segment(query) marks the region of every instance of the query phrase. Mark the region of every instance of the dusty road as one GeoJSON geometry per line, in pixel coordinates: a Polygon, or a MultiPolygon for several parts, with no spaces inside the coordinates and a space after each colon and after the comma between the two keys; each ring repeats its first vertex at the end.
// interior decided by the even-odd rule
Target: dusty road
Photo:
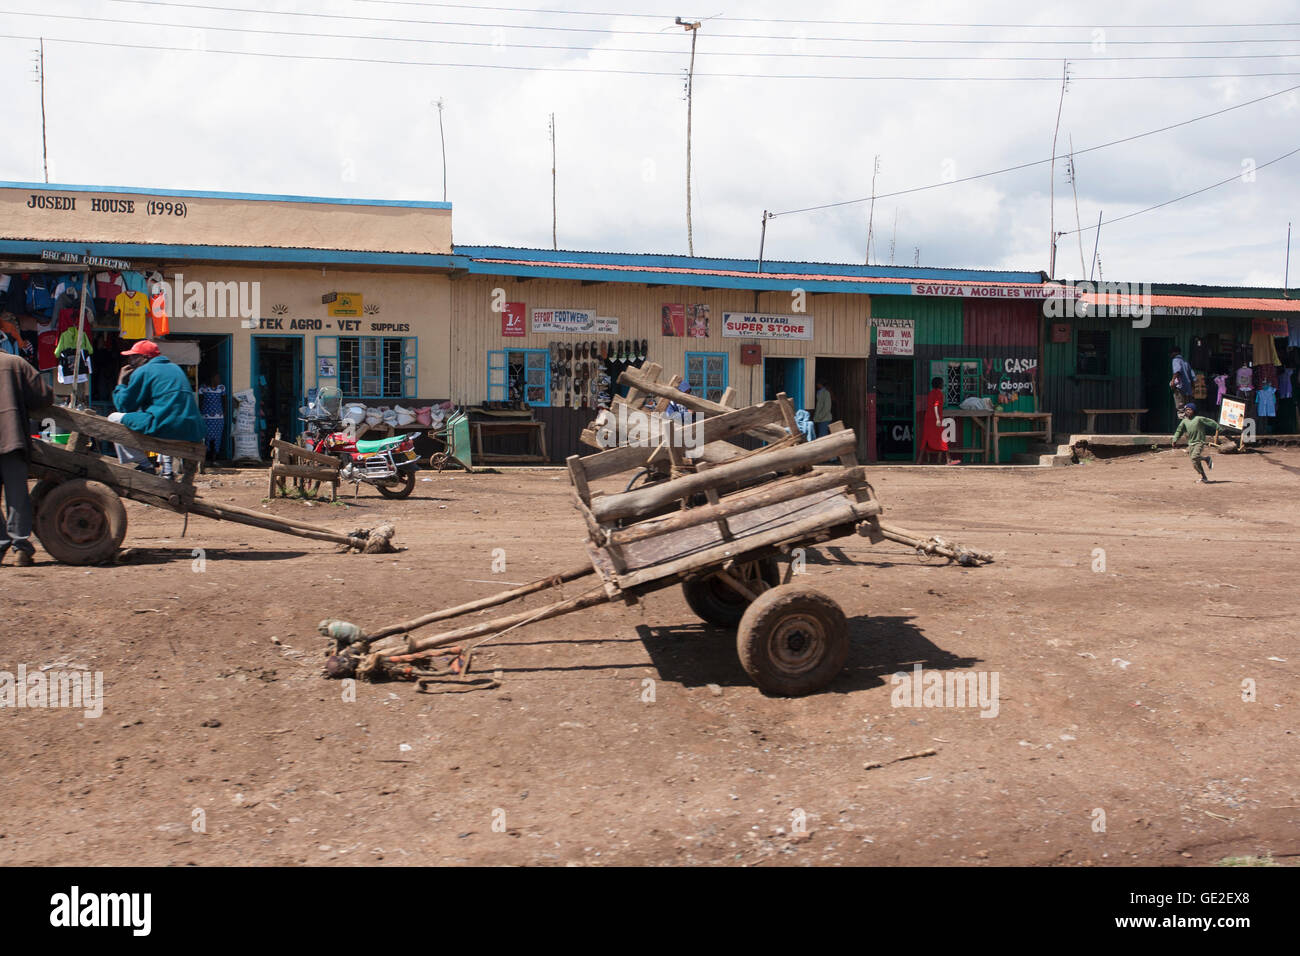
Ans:
{"type": "MultiPolygon", "coordinates": [[[[852,620],[850,666],[828,692],[796,701],[764,697],[738,667],[732,635],[698,624],[675,589],[650,596],[640,608],[603,607],[513,633],[486,648],[478,667],[503,677],[499,690],[424,696],[408,684],[360,685],[355,702],[319,675],[323,645],[314,627],[325,616],[378,625],[481,596],[582,560],[578,521],[560,471],[431,478],[405,503],[366,494],[349,507],[277,501],[270,509],[345,529],[395,518],[403,554],[341,555],[324,545],[195,518],[183,540],[179,518],[130,503],[129,562],[95,569],[58,566],[41,552],[34,568],[0,567],[4,633],[0,670],[83,667],[104,674],[103,716],[66,709],[0,709],[6,797],[0,804],[0,863],[77,864],[570,864],[1202,864],[1245,853],[1293,863],[1300,851],[1300,740],[1295,600],[1300,569],[1300,452],[1284,448],[1218,460],[1214,485],[1197,487],[1183,451],[1057,469],[875,469],[871,476],[891,521],[995,552],[997,563],[978,569],[923,564],[901,547],[850,539],[810,559],[806,578],[839,601],[852,620]],[[924,673],[976,672],[999,696],[985,707],[903,707],[890,675],[921,665],[924,673]],[[492,549],[505,548],[506,572],[491,573],[492,549]],[[932,747],[936,755],[890,762],[932,747]]],[[[259,507],[262,472],[210,475],[214,498],[259,507]]]]}

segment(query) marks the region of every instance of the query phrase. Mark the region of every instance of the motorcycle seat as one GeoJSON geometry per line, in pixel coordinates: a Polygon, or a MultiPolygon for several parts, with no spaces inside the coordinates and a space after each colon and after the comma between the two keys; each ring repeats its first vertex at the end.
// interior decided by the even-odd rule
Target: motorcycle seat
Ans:
{"type": "Polygon", "coordinates": [[[357,451],[364,454],[380,452],[399,444],[406,440],[406,436],[400,435],[374,440],[357,440],[356,445],[357,451]]]}

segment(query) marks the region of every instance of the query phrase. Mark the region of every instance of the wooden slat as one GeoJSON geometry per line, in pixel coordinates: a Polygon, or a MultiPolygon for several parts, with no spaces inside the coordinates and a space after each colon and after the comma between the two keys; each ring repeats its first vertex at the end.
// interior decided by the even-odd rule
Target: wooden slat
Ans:
{"type": "Polygon", "coordinates": [[[119,423],[85,412],[61,406],[52,406],[41,411],[42,417],[48,417],[67,430],[129,447],[164,455],[202,461],[206,454],[206,446],[201,442],[189,442],[159,438],[134,431],[119,423]]]}
{"type": "Polygon", "coordinates": [[[179,511],[194,497],[194,491],[180,483],[146,473],[93,453],[70,451],[63,447],[42,441],[35,441],[32,448],[32,472],[38,477],[55,477],[60,479],[85,478],[107,484],[122,496],[179,511]]]}
{"type": "Polygon", "coordinates": [[[275,437],[272,441],[272,448],[298,459],[305,461],[309,461],[333,467],[337,470],[339,466],[339,459],[334,456],[317,452],[275,437]]]}

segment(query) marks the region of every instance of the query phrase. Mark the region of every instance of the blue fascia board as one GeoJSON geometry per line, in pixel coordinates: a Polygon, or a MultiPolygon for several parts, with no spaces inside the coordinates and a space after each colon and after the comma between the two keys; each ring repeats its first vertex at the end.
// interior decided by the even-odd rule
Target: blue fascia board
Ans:
{"type": "Polygon", "coordinates": [[[124,259],[206,261],[226,261],[281,264],[368,265],[400,266],[441,270],[465,267],[455,256],[439,254],[389,253],[291,248],[173,245],[88,242],[50,242],[0,239],[0,252],[37,258],[43,250],[49,250],[124,259]]]}
{"type": "MultiPolygon", "coordinates": [[[[553,250],[507,247],[455,245],[454,252],[473,259],[512,259],[544,265],[559,262],[642,266],[649,271],[659,268],[692,268],[757,273],[756,260],[720,259],[672,255],[553,250]]],[[[976,283],[989,282],[1041,283],[1044,277],[1038,272],[994,271],[948,268],[937,268],[786,261],[764,259],[764,271],[794,274],[815,274],[909,279],[918,283],[939,279],[976,283]]]]}
{"type": "Polygon", "coordinates": [[[98,186],[0,181],[0,188],[9,188],[39,192],[77,192],[104,193],[195,198],[228,199],[250,201],[313,203],[322,204],[397,207],[451,210],[453,205],[448,202],[430,201],[362,199],[194,190],[152,189],[133,187],[98,186]]]}
{"type": "Polygon", "coordinates": [[[836,292],[881,295],[909,295],[911,288],[903,283],[837,281],[833,279],[789,279],[749,276],[673,273],[656,272],[651,269],[613,272],[599,268],[551,267],[522,264],[487,263],[469,260],[469,272],[474,275],[546,278],[579,281],[736,289],[759,291],[789,291],[800,289],[810,292],[836,292]]]}

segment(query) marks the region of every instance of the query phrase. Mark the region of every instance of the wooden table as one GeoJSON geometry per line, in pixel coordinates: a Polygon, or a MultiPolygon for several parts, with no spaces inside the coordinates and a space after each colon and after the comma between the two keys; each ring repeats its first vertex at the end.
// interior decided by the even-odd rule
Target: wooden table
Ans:
{"type": "Polygon", "coordinates": [[[1125,408],[1123,409],[1081,409],[1086,417],[1085,431],[1090,434],[1095,433],[1095,420],[1098,415],[1125,414],[1129,416],[1129,433],[1139,433],[1138,415],[1147,414],[1148,408],[1125,408]]]}
{"type": "Polygon", "coordinates": [[[473,441],[474,461],[487,464],[496,463],[545,463],[549,461],[545,438],[545,422],[529,420],[471,421],[470,425],[473,441]],[[488,437],[515,435],[528,435],[533,452],[526,454],[507,454],[485,453],[483,449],[483,439],[485,432],[488,437]]]}
{"type": "Polygon", "coordinates": [[[1004,437],[1013,438],[1043,438],[1050,442],[1052,435],[1052,414],[1047,412],[1000,412],[994,411],[992,415],[992,451],[994,464],[1000,463],[999,440],[1003,433],[1000,432],[1000,422],[1005,421],[1017,421],[1040,422],[1044,425],[1041,429],[1007,432],[1004,437]]]}
{"type": "Polygon", "coordinates": [[[972,457],[976,455],[982,456],[982,463],[989,463],[990,441],[992,429],[990,420],[995,413],[989,410],[956,408],[943,410],[942,415],[946,418],[963,419],[970,420],[979,430],[980,434],[979,438],[980,444],[949,449],[949,454],[968,455],[972,457]]]}

